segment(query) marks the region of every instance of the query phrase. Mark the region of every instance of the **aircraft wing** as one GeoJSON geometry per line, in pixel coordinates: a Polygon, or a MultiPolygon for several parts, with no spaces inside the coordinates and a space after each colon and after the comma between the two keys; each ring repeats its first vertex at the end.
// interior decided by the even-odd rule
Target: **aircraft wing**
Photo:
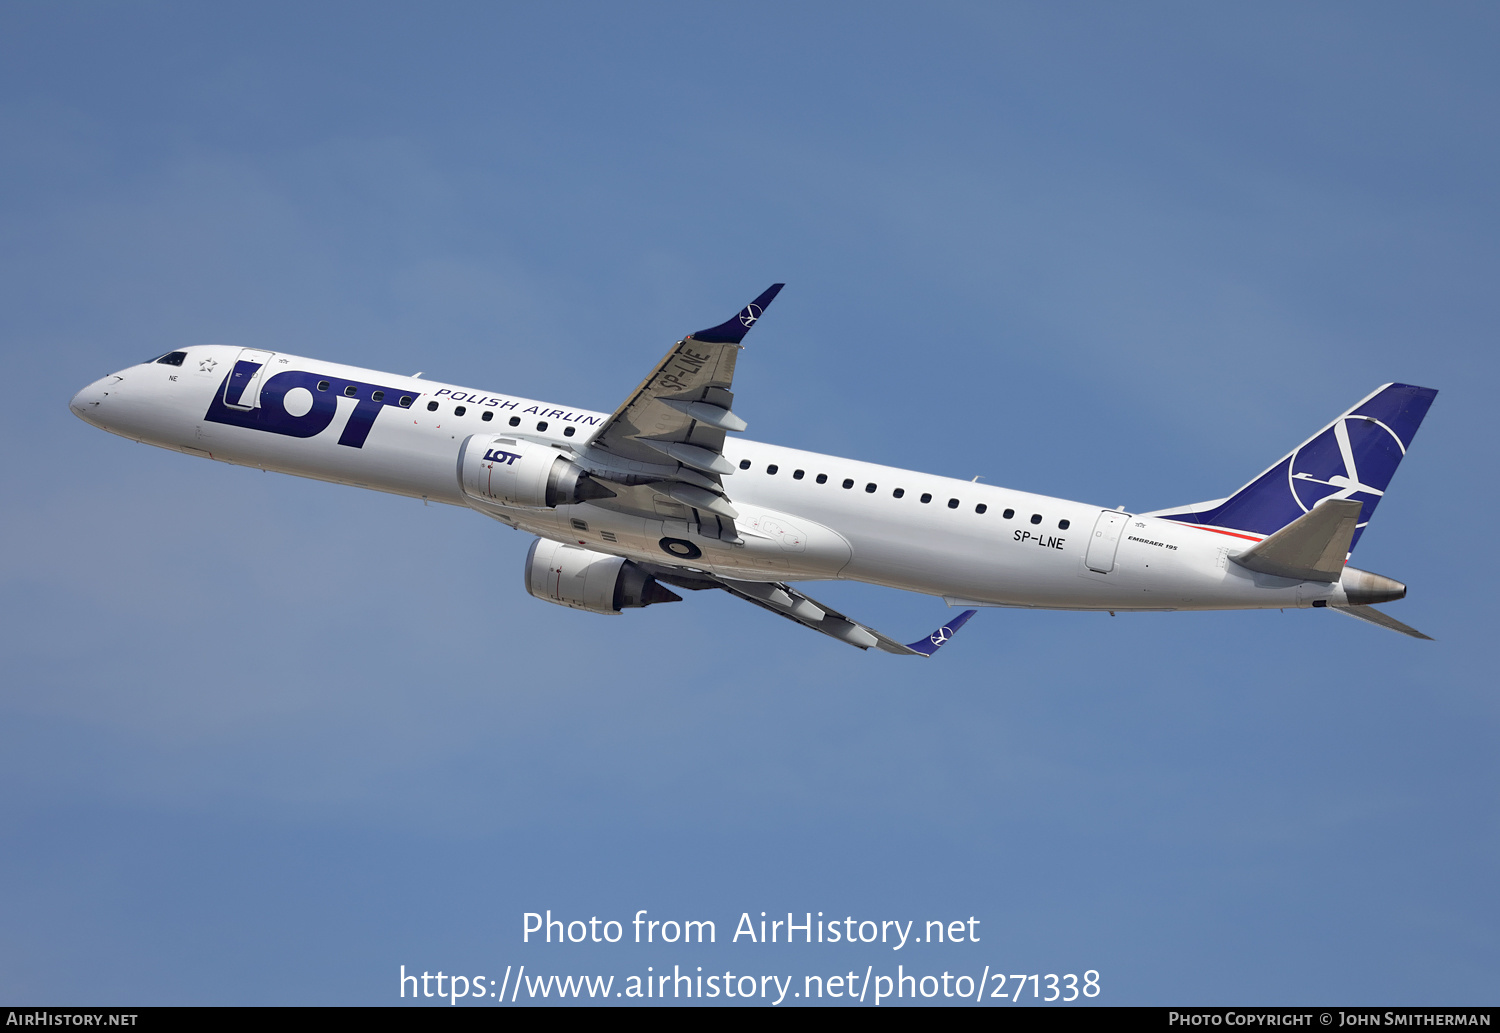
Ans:
{"type": "Polygon", "coordinates": [[[680,568],[643,564],[657,580],[691,590],[718,588],[794,622],[864,650],[874,647],[893,654],[931,656],[977,612],[972,609],[967,610],[923,639],[911,644],[903,644],[864,624],[857,622],[826,604],[816,601],[788,583],[739,581],[695,570],[687,571],[680,568]]]}
{"type": "Polygon", "coordinates": [[[741,341],[784,285],[774,284],[725,323],[692,334],[679,341],[633,393],[604,423],[580,458],[593,475],[625,484],[657,483],[658,489],[685,505],[732,520],[739,514],[726,498],[722,478],[734,470],[722,454],[726,432],[743,431],[747,424],[731,412],[733,376],[741,341]]]}

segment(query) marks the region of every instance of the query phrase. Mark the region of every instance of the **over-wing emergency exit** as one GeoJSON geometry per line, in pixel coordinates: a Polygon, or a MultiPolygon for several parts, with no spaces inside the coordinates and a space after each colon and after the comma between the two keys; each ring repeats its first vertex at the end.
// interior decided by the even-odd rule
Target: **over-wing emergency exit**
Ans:
{"type": "Polygon", "coordinates": [[[1347,564],[1437,392],[1399,383],[1378,388],[1235,493],[1211,502],[1136,513],[750,441],[734,406],[733,379],[743,340],[783,287],[776,283],[727,321],[681,338],[614,412],[607,414],[258,349],[213,345],[185,347],[97,380],[70,402],[75,415],[111,433],[193,455],[462,506],[537,536],[526,558],[524,585],[534,598],[603,615],[682,599],[679,591],[719,590],[857,648],[930,657],[982,606],[1110,611],[1329,608],[1420,639],[1427,637],[1373,607],[1405,596],[1404,584],[1347,564]],[[855,580],[932,595],[965,610],[927,637],[907,645],[805,594],[794,582],[855,580]]]}

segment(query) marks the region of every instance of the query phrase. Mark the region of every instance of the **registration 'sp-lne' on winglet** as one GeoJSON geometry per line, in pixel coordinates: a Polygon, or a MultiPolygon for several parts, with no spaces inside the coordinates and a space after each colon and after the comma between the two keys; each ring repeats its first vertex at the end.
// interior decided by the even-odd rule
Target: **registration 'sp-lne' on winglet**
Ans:
{"type": "Polygon", "coordinates": [[[691,335],[696,340],[708,343],[720,343],[739,344],[751,328],[783,287],[783,283],[775,283],[752,302],[727,321],[717,326],[699,331],[691,335]]]}
{"type": "Polygon", "coordinates": [[[973,609],[968,609],[924,639],[906,646],[915,652],[925,656],[931,656],[957,632],[977,611],[973,609]]]}

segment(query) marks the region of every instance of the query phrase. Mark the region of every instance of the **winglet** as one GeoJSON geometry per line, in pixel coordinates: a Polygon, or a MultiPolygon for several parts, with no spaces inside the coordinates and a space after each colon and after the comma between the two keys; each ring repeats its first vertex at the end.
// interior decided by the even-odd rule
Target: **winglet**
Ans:
{"type": "Polygon", "coordinates": [[[699,331],[691,335],[696,340],[708,343],[722,343],[739,344],[785,284],[775,283],[752,302],[727,321],[717,326],[699,331]]]}
{"type": "Polygon", "coordinates": [[[969,609],[962,612],[958,617],[944,625],[925,639],[908,645],[908,649],[925,656],[931,656],[959,630],[977,611],[973,609],[969,609]]]}

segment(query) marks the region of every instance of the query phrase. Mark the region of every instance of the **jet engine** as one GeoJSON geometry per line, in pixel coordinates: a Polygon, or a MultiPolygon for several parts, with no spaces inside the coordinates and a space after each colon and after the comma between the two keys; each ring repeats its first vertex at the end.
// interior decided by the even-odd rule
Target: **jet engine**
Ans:
{"type": "Polygon", "coordinates": [[[526,589],[533,597],[560,605],[602,614],[618,614],[624,609],[641,607],[664,602],[681,601],[681,597],[656,582],[644,569],[624,558],[539,538],[531,547],[526,561],[526,589]]]}
{"type": "Polygon", "coordinates": [[[554,448],[514,438],[474,435],[465,441],[460,460],[460,481],[465,494],[482,501],[519,508],[553,508],[594,499],[609,498],[615,494],[554,448]]]}

